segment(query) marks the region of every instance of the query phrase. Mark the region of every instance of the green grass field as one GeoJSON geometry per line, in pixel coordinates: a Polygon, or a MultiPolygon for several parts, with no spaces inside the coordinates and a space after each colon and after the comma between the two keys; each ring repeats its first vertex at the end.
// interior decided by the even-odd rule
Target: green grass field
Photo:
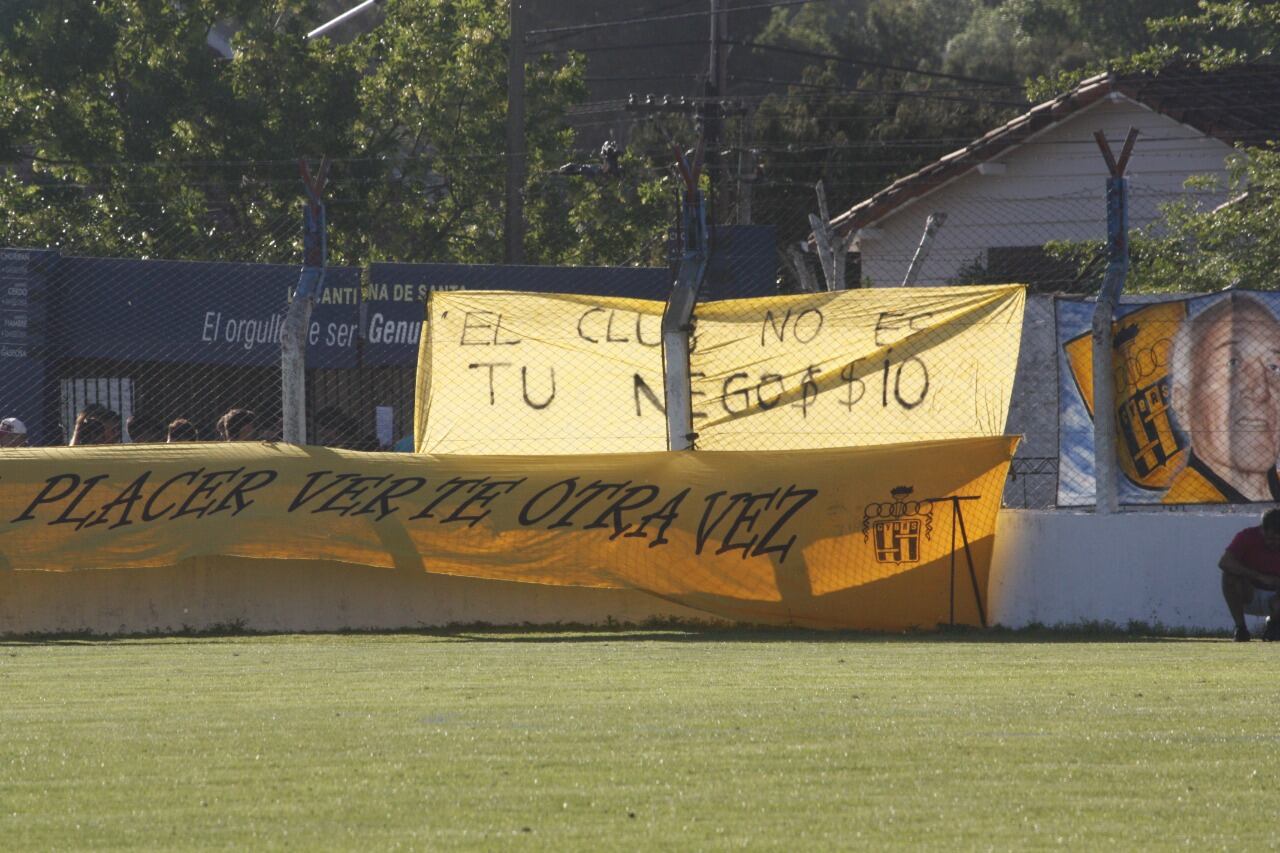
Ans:
{"type": "Polygon", "coordinates": [[[419,634],[0,642],[0,845],[7,850],[118,846],[481,849],[827,849],[835,847],[994,848],[1123,846],[1245,848],[1275,844],[1280,782],[1275,764],[1280,646],[1199,639],[1153,640],[1024,634],[869,637],[670,629],[576,633],[488,631],[419,634]]]}

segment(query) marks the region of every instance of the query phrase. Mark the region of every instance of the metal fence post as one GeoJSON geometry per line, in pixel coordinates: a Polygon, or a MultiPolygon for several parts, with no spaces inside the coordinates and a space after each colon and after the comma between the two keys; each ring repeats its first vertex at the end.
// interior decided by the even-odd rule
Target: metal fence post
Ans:
{"type": "Polygon", "coordinates": [[[693,164],[689,163],[677,147],[677,165],[685,185],[682,208],[684,237],[683,252],[676,278],[662,318],[663,360],[668,447],[671,451],[692,449],[695,436],[692,426],[692,404],[690,366],[691,321],[698,292],[706,271],[709,255],[705,200],[697,185],[702,163],[703,143],[700,139],[693,164]]]}
{"type": "Polygon", "coordinates": [[[914,285],[931,249],[936,233],[946,221],[947,213],[942,211],[938,211],[929,214],[921,238],[902,282],[902,287],[914,285]]]}
{"type": "Polygon", "coordinates": [[[1110,171],[1106,191],[1108,240],[1108,263],[1092,319],[1092,362],[1094,425],[1095,508],[1096,513],[1114,513],[1118,511],[1118,480],[1116,442],[1115,390],[1113,372],[1113,320],[1129,267],[1128,240],[1128,182],[1124,175],[1138,132],[1131,126],[1118,160],[1112,154],[1102,130],[1095,132],[1095,138],[1110,171]]]}
{"type": "Polygon", "coordinates": [[[311,312],[323,289],[327,256],[325,207],[321,199],[329,166],[327,158],[322,160],[318,174],[314,178],[305,160],[299,162],[308,199],[304,207],[304,262],[297,287],[291,299],[281,333],[282,417],[284,443],[303,445],[307,441],[306,419],[306,353],[311,312]]]}

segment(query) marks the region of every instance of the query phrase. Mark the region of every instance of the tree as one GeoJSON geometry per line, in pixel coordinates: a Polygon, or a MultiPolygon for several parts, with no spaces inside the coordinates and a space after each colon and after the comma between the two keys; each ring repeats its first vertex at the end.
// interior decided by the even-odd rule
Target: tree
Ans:
{"type": "Polygon", "coordinates": [[[83,251],[144,256],[159,253],[185,256],[184,249],[196,244],[209,252],[230,249],[282,212],[285,203],[297,210],[297,191],[284,191],[279,180],[297,167],[279,165],[305,152],[351,156],[357,149],[351,130],[356,79],[351,50],[321,51],[303,42],[300,13],[310,7],[294,2],[270,15],[256,2],[218,3],[196,0],[182,4],[137,0],[96,3],[66,0],[54,3],[31,2],[5,20],[0,65],[0,100],[16,107],[0,115],[0,159],[14,164],[0,182],[0,242],[24,245],[58,245],[83,251]],[[224,14],[240,21],[237,57],[228,63],[206,46],[206,35],[224,14]],[[226,166],[228,160],[266,163],[251,170],[249,184],[242,165],[226,166]]]}
{"type": "MultiPolygon", "coordinates": [[[[1249,62],[1270,61],[1280,34],[1280,8],[1274,4],[1256,4],[1241,0],[1145,0],[1134,8],[1141,17],[1143,34],[1131,24],[1123,30],[1129,33],[1128,39],[1102,41],[1092,55],[1076,67],[1064,66],[1047,69],[1028,82],[1028,96],[1036,100],[1043,100],[1069,90],[1086,77],[1108,71],[1123,73],[1142,71],[1157,72],[1169,67],[1213,69],[1249,62]]],[[[1102,14],[1113,14],[1127,4],[1104,4],[1102,14]]]]}
{"type": "MultiPolygon", "coordinates": [[[[1280,268],[1280,152],[1250,148],[1230,162],[1228,182],[1231,201],[1213,208],[1204,208],[1187,198],[1164,205],[1163,218],[1131,236],[1131,267],[1124,289],[1128,292],[1210,292],[1232,287],[1263,290],[1276,289],[1275,270],[1280,268]]],[[[1075,262],[1083,279],[1097,288],[1105,265],[1105,249],[1100,242],[1051,244],[1049,250],[1057,257],[1075,262]]],[[[1207,177],[1193,180],[1191,188],[1216,189],[1207,177]]]]}
{"type": "MultiPolygon", "coordinates": [[[[755,189],[754,206],[778,225],[780,242],[788,246],[809,236],[807,214],[815,210],[813,185],[822,179],[834,213],[878,191],[897,178],[975,138],[1023,108],[1019,79],[1002,69],[1003,77],[980,79],[949,69],[950,44],[985,7],[971,0],[846,0],[796,9],[779,9],[758,40],[805,64],[785,91],[764,97],[756,112],[749,147],[758,151],[767,177],[755,189]]],[[[767,62],[773,54],[767,48],[751,54],[752,61],[767,62]]]]}
{"type": "MultiPolygon", "coordinates": [[[[1155,47],[1161,41],[1149,26],[1152,19],[1185,14],[1195,9],[1196,0],[1129,0],[1123,3],[1106,0],[1007,0],[1001,3],[981,6],[972,14],[967,25],[948,45],[946,69],[958,73],[1023,81],[1069,73],[1075,79],[1098,71],[1111,59],[1130,56],[1155,47]]],[[[1044,100],[1041,92],[1030,94],[1033,101],[1044,100]]]]}
{"type": "MultiPolygon", "coordinates": [[[[358,264],[373,260],[500,261],[505,151],[507,9],[481,0],[390,0],[380,25],[344,44],[305,40],[305,31],[324,17],[318,0],[186,0],[178,4],[162,0],[30,0],[0,16],[0,102],[16,105],[0,114],[0,160],[14,165],[0,171],[0,244],[57,246],[85,253],[278,261],[298,260],[300,191],[295,160],[324,155],[334,160],[328,197],[332,262],[358,264]],[[205,39],[214,26],[234,29],[232,59],[208,49],[205,39]]],[[[530,255],[550,264],[585,256],[616,263],[652,243],[653,206],[650,175],[635,170],[625,193],[574,184],[557,203],[530,204],[530,230],[541,242],[530,255]],[[595,217],[616,221],[608,231],[582,227],[595,217]]],[[[548,164],[558,164],[573,144],[564,111],[584,94],[581,58],[572,54],[561,61],[542,55],[527,68],[529,191],[540,192],[548,164]]]]}

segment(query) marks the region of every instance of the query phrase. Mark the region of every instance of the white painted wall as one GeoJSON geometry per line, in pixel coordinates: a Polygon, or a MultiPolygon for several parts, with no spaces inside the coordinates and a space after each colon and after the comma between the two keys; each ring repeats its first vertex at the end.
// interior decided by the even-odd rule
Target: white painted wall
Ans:
{"type": "MultiPolygon", "coordinates": [[[[705,614],[639,592],[556,587],[421,574],[329,563],[204,559],[167,569],[0,573],[0,634],[90,631],[101,634],[200,629],[232,624],[263,631],[329,631],[345,629],[410,629],[482,622],[496,625],[641,623],[655,619],[715,620],[705,614]]],[[[1220,594],[1217,560],[1235,532],[1257,522],[1254,516],[1167,512],[1104,516],[1068,511],[1004,510],[999,517],[989,592],[991,621],[1010,627],[1107,622],[1125,625],[1133,620],[1184,629],[1227,629],[1231,623],[1220,594]]]]}
{"type": "MultiPolygon", "coordinates": [[[[1094,130],[1103,129],[1117,155],[1130,126],[1138,127],[1140,133],[1129,166],[1131,227],[1140,227],[1159,217],[1158,205],[1184,193],[1184,182],[1191,175],[1216,174],[1225,179],[1224,160],[1233,149],[1121,95],[1117,100],[1101,100],[992,161],[1005,167],[1003,173],[983,175],[973,170],[932,193],[908,203],[874,224],[875,237],[859,240],[863,277],[879,287],[900,284],[931,212],[942,211],[948,214],[916,283],[923,286],[950,283],[960,268],[992,246],[1038,246],[1050,240],[1104,239],[1106,235],[1105,182],[1109,172],[1093,138],[1094,130]]],[[[1228,198],[1226,193],[1198,193],[1195,197],[1212,208],[1228,198]]]]}
{"type": "Polygon", "coordinates": [[[1135,621],[1187,629],[1226,629],[1232,624],[1221,594],[1218,559],[1236,532],[1258,522],[1258,515],[1176,512],[1124,513],[1108,516],[1062,510],[1041,511],[1004,510],[998,521],[989,592],[992,620],[1013,628],[1035,623],[1054,625],[1099,621],[1123,625],[1135,621]]]}

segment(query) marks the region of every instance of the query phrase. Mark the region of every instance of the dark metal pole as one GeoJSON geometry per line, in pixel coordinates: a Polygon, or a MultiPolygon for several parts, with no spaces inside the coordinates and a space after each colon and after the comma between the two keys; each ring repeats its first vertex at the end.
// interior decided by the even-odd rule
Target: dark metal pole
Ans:
{"type": "Polygon", "coordinates": [[[981,627],[988,627],[985,610],[976,576],[976,571],[964,522],[962,510],[959,504],[962,497],[952,497],[954,510],[958,520],[970,578],[977,608],[979,614],[981,627]]]}
{"type": "Polygon", "coordinates": [[[949,600],[949,623],[953,628],[955,624],[955,548],[958,502],[953,498],[951,502],[952,513],[951,528],[950,569],[949,600]]]}
{"type": "Polygon", "coordinates": [[[508,51],[508,104],[506,126],[506,159],[504,243],[504,262],[511,264],[520,264],[525,262],[523,195],[526,174],[525,151],[525,14],[522,0],[509,0],[510,33],[508,51]]]}

